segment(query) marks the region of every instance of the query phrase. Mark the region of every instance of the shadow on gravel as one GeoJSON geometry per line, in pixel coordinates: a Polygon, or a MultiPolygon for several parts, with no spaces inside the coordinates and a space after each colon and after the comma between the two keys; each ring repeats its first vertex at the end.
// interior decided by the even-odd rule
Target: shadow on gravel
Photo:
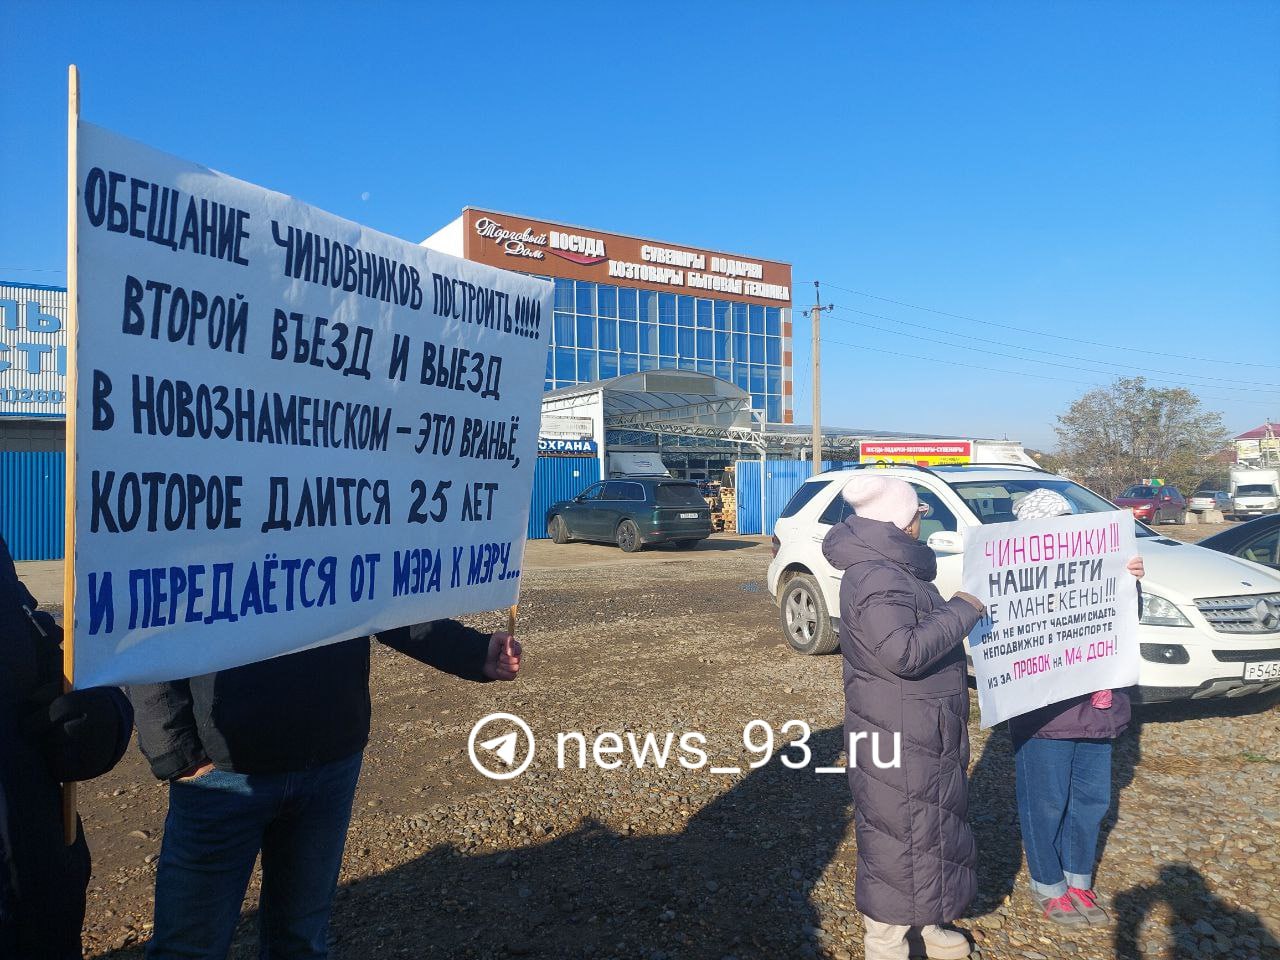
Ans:
{"type": "MultiPolygon", "coordinates": [[[[332,957],[547,958],[679,958],[686,959],[821,957],[812,935],[821,924],[808,896],[811,886],[839,853],[851,820],[846,777],[814,774],[814,767],[840,764],[842,732],[837,726],[812,734],[813,762],[804,770],[788,770],[776,759],[697,811],[678,835],[636,837],[618,833],[590,820],[568,835],[499,853],[465,853],[452,846],[437,846],[410,863],[338,889],[331,927],[332,957]]],[[[230,956],[238,960],[256,957],[256,916],[243,917],[230,956]]],[[[141,957],[140,948],[106,954],[112,960],[141,957]]],[[[522,809],[525,821],[538,828],[538,810],[522,809]]]]}
{"type": "MultiPolygon", "coordinates": [[[[1012,743],[1005,723],[993,730],[970,778],[970,820],[974,830],[978,853],[978,892],[967,914],[973,916],[991,912],[1014,891],[1015,882],[1023,861],[1016,797],[1012,743]]],[[[1187,700],[1153,704],[1134,704],[1132,726],[1116,742],[1113,750],[1111,803],[1101,827],[1098,852],[1100,883],[1105,888],[1105,854],[1108,840],[1118,820],[1124,791],[1133,781],[1136,769],[1141,762],[1143,729],[1147,724],[1174,723],[1186,720],[1241,716],[1265,712],[1280,702],[1280,691],[1270,694],[1229,699],[1187,700]]]]}
{"type": "Polygon", "coordinates": [[[1164,865],[1155,883],[1132,888],[1116,895],[1114,899],[1116,922],[1114,953],[1118,960],[1138,960],[1156,953],[1170,960],[1189,960],[1227,954],[1242,947],[1250,957],[1280,957],[1280,945],[1253,913],[1230,906],[1211,893],[1200,873],[1188,863],[1164,865]],[[1151,929],[1147,919],[1159,905],[1165,905],[1171,915],[1167,935],[1151,929]],[[1158,951],[1166,942],[1173,948],[1169,952],[1158,951]]]}

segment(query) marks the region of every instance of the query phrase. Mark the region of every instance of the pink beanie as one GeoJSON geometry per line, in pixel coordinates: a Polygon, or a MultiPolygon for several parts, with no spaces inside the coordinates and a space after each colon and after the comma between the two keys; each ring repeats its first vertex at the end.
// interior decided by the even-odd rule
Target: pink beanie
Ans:
{"type": "Polygon", "coordinates": [[[917,495],[910,484],[899,478],[862,472],[848,480],[842,490],[843,497],[853,508],[857,516],[891,523],[899,529],[906,529],[918,514],[919,504],[917,495]]]}

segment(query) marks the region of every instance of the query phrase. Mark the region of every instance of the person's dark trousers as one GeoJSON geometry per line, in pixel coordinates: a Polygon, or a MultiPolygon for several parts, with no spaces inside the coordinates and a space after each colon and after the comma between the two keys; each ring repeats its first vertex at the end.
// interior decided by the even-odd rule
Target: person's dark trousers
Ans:
{"type": "Polygon", "coordinates": [[[154,935],[146,951],[147,960],[223,960],[228,953],[254,863],[260,850],[262,855],[262,883],[259,914],[260,955],[263,960],[312,960],[327,957],[327,928],[363,755],[358,754],[300,773],[249,775],[214,770],[192,781],[173,781],[156,882],[154,935]]]}
{"type": "Polygon", "coordinates": [[[1042,898],[1054,898],[1064,895],[1069,887],[1092,889],[1099,830],[1110,801],[1112,740],[1030,738],[1014,744],[1016,789],[1023,842],[1033,893],[1042,898]]]}

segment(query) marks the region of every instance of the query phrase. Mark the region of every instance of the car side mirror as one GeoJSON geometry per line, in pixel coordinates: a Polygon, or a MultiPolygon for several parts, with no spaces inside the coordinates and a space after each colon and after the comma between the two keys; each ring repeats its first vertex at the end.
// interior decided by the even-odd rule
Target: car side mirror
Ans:
{"type": "Polygon", "coordinates": [[[959,532],[947,531],[939,531],[931,534],[926,541],[926,545],[935,552],[951,554],[963,552],[963,537],[959,532]]]}

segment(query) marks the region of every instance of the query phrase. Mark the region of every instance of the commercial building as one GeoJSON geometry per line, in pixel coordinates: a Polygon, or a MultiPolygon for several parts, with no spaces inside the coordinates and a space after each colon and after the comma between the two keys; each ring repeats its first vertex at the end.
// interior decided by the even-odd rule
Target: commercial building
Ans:
{"type": "Polygon", "coordinates": [[[67,337],[66,288],[0,281],[0,532],[17,559],[51,559],[62,555],[67,337]]]}
{"type": "MultiPolygon", "coordinates": [[[[760,430],[793,422],[792,325],[792,281],[790,264],[673,242],[652,240],[468,206],[458,218],[425,240],[424,245],[470,260],[553,280],[555,297],[544,386],[558,400],[546,413],[565,408],[564,397],[592,392],[586,385],[618,383],[612,394],[647,390],[651,378],[666,399],[653,404],[688,409],[733,395],[737,424],[760,430]],[[667,379],[638,376],[663,371],[685,372],[678,392],[667,379]]],[[[674,474],[700,478],[716,473],[740,454],[740,443],[695,434],[645,430],[644,417],[633,417],[629,429],[614,429],[600,414],[601,402],[568,414],[578,421],[591,420],[592,434],[572,437],[544,428],[544,453],[562,453],[566,439],[589,444],[605,470],[608,451],[659,451],[674,474]]]]}

